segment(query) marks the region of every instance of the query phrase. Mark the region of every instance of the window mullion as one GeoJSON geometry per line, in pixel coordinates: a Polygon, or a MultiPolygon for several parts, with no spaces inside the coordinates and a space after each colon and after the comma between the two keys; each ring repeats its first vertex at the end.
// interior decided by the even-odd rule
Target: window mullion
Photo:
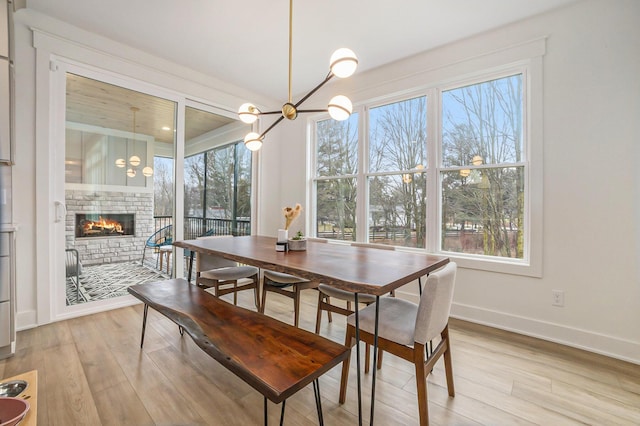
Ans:
{"type": "Polygon", "coordinates": [[[356,236],[356,240],[360,242],[368,242],[368,206],[369,194],[367,178],[367,174],[369,170],[369,157],[368,153],[369,145],[369,137],[368,133],[369,122],[368,117],[369,109],[366,107],[361,107],[359,113],[360,118],[359,122],[358,137],[359,135],[358,152],[357,195],[356,196],[356,223],[357,227],[356,236]]]}
{"type": "Polygon", "coordinates": [[[428,252],[436,252],[440,251],[441,230],[441,220],[440,207],[441,191],[439,167],[441,166],[440,156],[442,151],[441,149],[442,137],[441,139],[442,127],[440,118],[441,114],[441,91],[434,88],[427,91],[427,189],[427,209],[426,228],[427,241],[426,248],[428,252]]]}

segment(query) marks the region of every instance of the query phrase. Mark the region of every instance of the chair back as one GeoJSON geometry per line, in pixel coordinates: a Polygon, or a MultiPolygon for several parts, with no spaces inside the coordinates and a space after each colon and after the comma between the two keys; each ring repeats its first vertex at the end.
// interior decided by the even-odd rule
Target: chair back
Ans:
{"type": "Polygon", "coordinates": [[[162,245],[168,245],[172,244],[173,240],[172,235],[172,225],[168,225],[155,232],[147,239],[146,244],[147,247],[158,247],[162,245]]]}
{"type": "MultiPolygon", "coordinates": [[[[220,256],[204,254],[200,253],[196,253],[196,272],[200,272],[227,267],[233,267],[238,266],[236,262],[232,260],[226,259],[220,256]]],[[[199,237],[196,239],[230,238],[234,237],[231,235],[226,235],[224,236],[207,236],[199,237]]]]}
{"type": "Polygon", "coordinates": [[[454,290],[457,267],[455,262],[450,262],[442,268],[430,274],[427,279],[419,305],[415,328],[414,341],[422,344],[426,343],[439,335],[448,323],[454,290]]]}

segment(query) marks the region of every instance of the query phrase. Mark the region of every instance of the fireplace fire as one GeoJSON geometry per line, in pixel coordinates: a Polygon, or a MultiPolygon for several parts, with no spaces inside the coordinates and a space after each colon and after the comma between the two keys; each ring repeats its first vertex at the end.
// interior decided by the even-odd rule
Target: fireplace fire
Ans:
{"type": "Polygon", "coordinates": [[[77,238],[115,236],[119,236],[134,235],[135,225],[135,218],[134,214],[95,214],[76,214],[76,231],[75,233],[77,238]]]}

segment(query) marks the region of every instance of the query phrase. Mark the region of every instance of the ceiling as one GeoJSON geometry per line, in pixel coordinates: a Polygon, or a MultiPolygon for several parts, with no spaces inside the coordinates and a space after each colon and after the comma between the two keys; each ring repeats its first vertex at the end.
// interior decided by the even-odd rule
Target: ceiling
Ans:
{"type": "MultiPolygon", "coordinates": [[[[177,63],[236,86],[247,89],[275,100],[285,101],[287,96],[289,2],[285,0],[254,0],[232,1],[208,0],[109,0],[27,0],[27,7],[92,32],[177,63]]],[[[293,10],[293,94],[305,93],[326,77],[330,54],[339,47],[349,47],[359,56],[359,72],[367,70],[498,27],[578,1],[574,0],[342,0],[305,1],[295,0],[293,10]]]]}
{"type": "MultiPolygon", "coordinates": [[[[156,141],[170,144],[174,143],[175,137],[174,133],[176,114],[176,104],[171,101],[117,86],[68,73],[66,87],[66,121],[85,124],[111,129],[153,136],[156,141]],[[136,108],[135,117],[132,108],[136,108]]],[[[185,113],[185,141],[189,141],[231,123],[234,119],[193,108],[187,107],[185,113]]]]}

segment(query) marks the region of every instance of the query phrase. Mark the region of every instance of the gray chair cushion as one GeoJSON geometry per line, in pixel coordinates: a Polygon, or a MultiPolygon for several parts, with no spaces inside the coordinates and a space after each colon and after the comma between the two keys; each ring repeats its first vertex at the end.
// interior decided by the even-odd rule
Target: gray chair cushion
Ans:
{"type": "Polygon", "coordinates": [[[202,272],[200,274],[201,278],[210,279],[221,281],[233,281],[238,280],[243,278],[247,278],[257,274],[259,272],[258,268],[251,266],[236,266],[232,267],[221,268],[202,272]]]}
{"type": "MultiPolygon", "coordinates": [[[[320,284],[317,289],[329,297],[333,297],[342,300],[353,302],[355,302],[355,296],[353,292],[337,289],[328,285],[324,284],[320,284]]],[[[374,303],[376,299],[374,295],[359,293],[358,298],[359,303],[374,303]]]]}
{"type": "MultiPolygon", "coordinates": [[[[382,297],[379,302],[379,337],[412,347],[414,343],[414,333],[418,309],[418,305],[402,299],[391,297],[382,297]]],[[[372,334],[374,333],[375,315],[376,304],[372,304],[359,311],[359,319],[360,329],[372,334]]],[[[355,327],[355,314],[351,314],[347,319],[347,323],[355,327]]]]}
{"type": "Polygon", "coordinates": [[[264,276],[271,281],[276,284],[289,285],[300,283],[308,282],[310,281],[293,275],[272,271],[264,270],[264,276]]]}

